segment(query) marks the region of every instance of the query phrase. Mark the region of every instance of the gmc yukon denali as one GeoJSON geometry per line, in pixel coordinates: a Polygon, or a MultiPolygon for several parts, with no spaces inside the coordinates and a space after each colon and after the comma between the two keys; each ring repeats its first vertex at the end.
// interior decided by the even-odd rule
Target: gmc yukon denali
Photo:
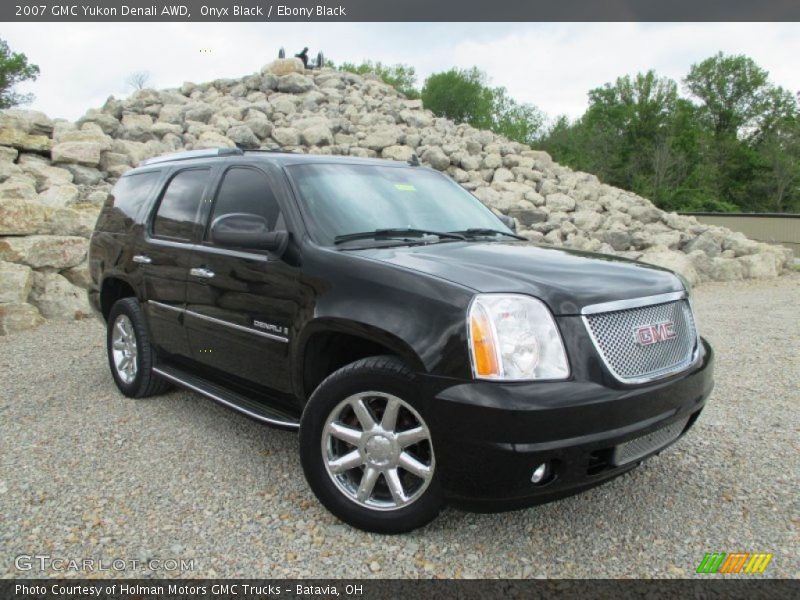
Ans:
{"type": "Polygon", "coordinates": [[[668,270],[610,256],[538,246],[514,234],[513,221],[496,215],[445,175],[411,163],[232,149],[190,151],[151,159],[121,176],[101,213],[90,246],[91,302],[107,324],[107,349],[111,375],[122,394],[134,398],[153,396],[177,384],[266,424],[299,431],[301,463],[310,488],[330,512],[357,528],[384,533],[406,532],[430,522],[446,502],[475,510],[506,510],[557,499],[618,477],[677,440],[693,426],[713,387],[711,347],[698,334],[688,285],[668,270]]]}

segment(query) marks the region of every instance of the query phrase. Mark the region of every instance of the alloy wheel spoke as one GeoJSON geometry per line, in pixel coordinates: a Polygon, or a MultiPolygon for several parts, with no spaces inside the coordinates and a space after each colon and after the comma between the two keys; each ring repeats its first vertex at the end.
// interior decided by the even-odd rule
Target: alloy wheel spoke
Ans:
{"type": "Polygon", "coordinates": [[[334,437],[351,445],[356,446],[360,443],[362,436],[362,432],[358,430],[339,423],[334,422],[329,425],[330,434],[334,437]]]}
{"type": "Polygon", "coordinates": [[[365,431],[375,428],[376,423],[371,411],[365,402],[363,398],[358,398],[352,402],[352,407],[354,412],[360,423],[363,430],[365,431]]]}
{"type": "Polygon", "coordinates": [[[397,419],[400,407],[400,399],[392,397],[387,399],[387,403],[382,417],[381,424],[382,429],[388,432],[394,431],[396,427],[397,419]]]}
{"type": "Polygon", "coordinates": [[[420,478],[427,479],[430,474],[430,467],[422,463],[410,454],[406,452],[402,452],[399,457],[399,466],[420,478]]]}
{"type": "Polygon", "coordinates": [[[404,448],[422,441],[428,439],[428,435],[424,429],[420,426],[397,433],[396,436],[397,441],[400,447],[404,448]]]}
{"type": "Polygon", "coordinates": [[[356,449],[347,454],[336,459],[327,461],[330,469],[334,474],[338,474],[360,466],[363,462],[360,454],[356,449]]]}
{"type": "Polygon", "coordinates": [[[124,350],[127,346],[125,342],[123,340],[119,339],[115,339],[112,343],[112,348],[115,350],[120,351],[124,350]]]}
{"type": "Polygon", "coordinates": [[[397,506],[403,506],[407,501],[406,494],[401,482],[399,474],[396,468],[385,470],[384,475],[391,494],[394,501],[397,506]]]}
{"type": "Polygon", "coordinates": [[[380,473],[378,469],[371,467],[367,467],[362,477],[357,493],[357,499],[362,502],[367,501],[371,495],[380,473]]]}

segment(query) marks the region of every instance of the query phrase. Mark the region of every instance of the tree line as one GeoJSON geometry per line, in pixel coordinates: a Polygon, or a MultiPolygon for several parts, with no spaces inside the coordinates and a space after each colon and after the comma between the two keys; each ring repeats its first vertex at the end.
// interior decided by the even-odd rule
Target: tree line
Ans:
{"type": "Polygon", "coordinates": [[[555,160],[572,168],[596,174],[604,182],[636,192],[653,200],[658,206],[667,210],[725,212],[800,212],[800,117],[797,109],[800,98],[769,80],[769,74],[749,57],[717,54],[693,65],[680,84],[653,71],[624,76],[588,92],[589,107],[577,120],[562,116],[550,119],[534,105],[515,101],[503,87],[491,87],[486,74],[477,69],[453,69],[430,75],[418,90],[414,68],[407,65],[385,65],[381,63],[343,64],[337,68],[363,74],[373,72],[410,98],[421,98],[426,108],[443,117],[493,131],[514,140],[548,151],[555,160]]]}

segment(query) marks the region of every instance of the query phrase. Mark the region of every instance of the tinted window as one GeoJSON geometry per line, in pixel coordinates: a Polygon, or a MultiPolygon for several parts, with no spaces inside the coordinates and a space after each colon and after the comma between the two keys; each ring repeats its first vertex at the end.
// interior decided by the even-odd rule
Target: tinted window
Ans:
{"type": "Polygon", "coordinates": [[[297,185],[304,209],[311,218],[310,224],[315,238],[323,244],[331,244],[337,236],[386,228],[411,228],[441,231],[457,231],[472,228],[485,228],[503,231],[509,231],[495,215],[477,199],[451,180],[441,174],[412,167],[350,165],[346,164],[306,164],[289,167],[288,171],[297,185]]]}
{"type": "Polygon", "coordinates": [[[112,190],[112,206],[120,211],[125,215],[132,218],[134,217],[143,203],[148,199],[160,177],[160,171],[150,172],[130,175],[121,177],[112,190]]]}
{"type": "Polygon", "coordinates": [[[259,171],[248,168],[231,168],[225,175],[217,195],[211,222],[216,218],[230,213],[247,213],[259,215],[265,218],[271,230],[275,229],[280,217],[280,211],[278,203],[265,175],[259,171]]]}
{"type": "Polygon", "coordinates": [[[192,238],[192,233],[198,209],[203,197],[203,193],[209,173],[208,169],[182,171],[171,179],[161,200],[153,225],[153,231],[154,235],[188,240],[192,238]]]}

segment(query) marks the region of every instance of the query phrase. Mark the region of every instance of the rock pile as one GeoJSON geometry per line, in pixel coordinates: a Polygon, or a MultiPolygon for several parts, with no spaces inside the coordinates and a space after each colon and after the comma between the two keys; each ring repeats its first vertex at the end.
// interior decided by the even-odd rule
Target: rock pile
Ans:
{"type": "Polygon", "coordinates": [[[376,78],[331,70],[305,71],[299,59],[284,59],[266,65],[261,72],[238,79],[222,79],[203,84],[185,83],[178,89],[138,91],[122,101],[111,97],[101,109],[91,109],[75,123],[50,118],[36,111],[10,110],[0,113],[0,334],[37,325],[45,318],[80,318],[90,313],[84,289],[88,284],[87,241],[99,211],[117,178],[145,158],[185,149],[216,147],[270,148],[288,151],[408,160],[415,152],[425,165],[445,172],[494,210],[515,217],[521,233],[535,242],[620,255],[675,269],[692,282],[778,276],[791,256],[783,248],[757,243],[723,228],[699,224],[696,219],[662,211],[635,194],[600,183],[595,176],[570,170],[553,162],[548,154],[485,131],[434,116],[417,100],[409,100],[376,78]]]}

